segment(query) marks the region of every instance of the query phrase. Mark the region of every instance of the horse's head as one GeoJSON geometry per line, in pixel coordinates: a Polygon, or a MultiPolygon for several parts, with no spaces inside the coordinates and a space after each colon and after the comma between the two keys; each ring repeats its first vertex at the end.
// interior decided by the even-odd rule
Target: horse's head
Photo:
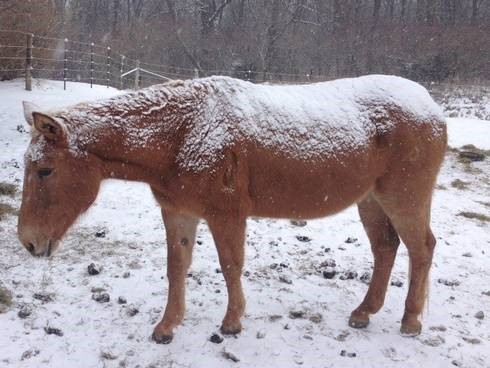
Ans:
{"type": "Polygon", "coordinates": [[[49,256],[57,247],[61,238],[78,217],[82,213],[89,208],[96,198],[102,178],[102,172],[99,158],[85,152],[79,152],[70,142],[68,130],[65,124],[61,119],[42,113],[40,109],[29,103],[24,103],[24,115],[32,131],[32,138],[25,156],[25,170],[21,208],[18,224],[18,233],[20,241],[32,255],[41,256],[49,256]]]}

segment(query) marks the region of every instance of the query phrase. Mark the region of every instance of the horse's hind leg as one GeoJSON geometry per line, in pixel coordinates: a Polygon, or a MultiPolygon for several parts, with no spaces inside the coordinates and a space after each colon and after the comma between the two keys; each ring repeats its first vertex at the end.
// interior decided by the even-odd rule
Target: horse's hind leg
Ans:
{"type": "Polygon", "coordinates": [[[154,329],[153,338],[156,342],[166,344],[171,342],[173,335],[173,330],[183,319],[185,308],[185,280],[188,269],[191,263],[193,249],[198,222],[197,218],[168,211],[162,210],[162,212],[167,238],[167,275],[169,280],[168,299],[163,318],[154,329]]]}
{"type": "Polygon", "coordinates": [[[378,181],[378,185],[374,195],[390,219],[397,233],[406,246],[409,254],[410,264],[410,278],[409,289],[405,305],[405,310],[401,327],[402,334],[409,335],[418,335],[422,329],[419,317],[422,312],[426,297],[429,273],[436,241],[430,228],[430,207],[433,187],[437,172],[437,166],[432,170],[428,167],[423,171],[411,170],[412,175],[408,177],[400,173],[393,173],[389,176],[378,181]]]}
{"type": "Polygon", "coordinates": [[[358,208],[361,220],[370,241],[374,260],[374,268],[371,281],[366,296],[362,302],[352,313],[349,320],[349,326],[356,328],[362,328],[367,326],[369,322],[369,315],[377,312],[383,305],[390,276],[399,243],[399,238],[392,225],[390,220],[376,200],[371,195],[358,204],[358,208]]]}
{"type": "Polygon", "coordinates": [[[410,262],[410,278],[409,289],[405,304],[405,311],[402,320],[401,329],[401,333],[405,335],[414,336],[420,334],[422,325],[418,318],[422,313],[426,298],[429,273],[432,261],[433,253],[436,242],[429,225],[430,217],[430,197],[426,203],[422,204],[417,207],[407,204],[408,210],[400,210],[392,209],[388,211],[395,228],[408,250],[410,262]]]}

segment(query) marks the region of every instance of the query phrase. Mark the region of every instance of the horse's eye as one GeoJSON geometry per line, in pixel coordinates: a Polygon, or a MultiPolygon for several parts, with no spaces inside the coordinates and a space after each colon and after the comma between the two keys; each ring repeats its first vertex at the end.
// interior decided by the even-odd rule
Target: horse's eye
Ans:
{"type": "Polygon", "coordinates": [[[44,169],[40,169],[38,172],[38,174],[40,178],[49,176],[52,173],[53,169],[50,169],[46,168],[44,169]]]}

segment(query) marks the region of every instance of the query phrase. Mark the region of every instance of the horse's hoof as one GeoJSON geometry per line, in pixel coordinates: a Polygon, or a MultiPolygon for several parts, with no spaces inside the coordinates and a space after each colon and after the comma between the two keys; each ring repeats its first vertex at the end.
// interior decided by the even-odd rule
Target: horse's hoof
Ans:
{"type": "Polygon", "coordinates": [[[163,335],[159,336],[155,333],[152,334],[152,339],[158,344],[168,344],[172,341],[173,337],[173,335],[163,335]]]}
{"type": "Polygon", "coordinates": [[[420,323],[417,325],[402,325],[400,329],[400,332],[403,337],[414,337],[420,335],[421,331],[421,325],[420,323]]]}
{"type": "Polygon", "coordinates": [[[351,316],[348,323],[350,327],[358,329],[365,328],[368,326],[369,322],[369,318],[363,318],[352,316],[351,316]]]}
{"type": "Polygon", "coordinates": [[[222,325],[220,329],[221,333],[224,335],[236,335],[240,333],[242,329],[241,325],[235,326],[231,326],[227,327],[223,325],[222,325]]]}

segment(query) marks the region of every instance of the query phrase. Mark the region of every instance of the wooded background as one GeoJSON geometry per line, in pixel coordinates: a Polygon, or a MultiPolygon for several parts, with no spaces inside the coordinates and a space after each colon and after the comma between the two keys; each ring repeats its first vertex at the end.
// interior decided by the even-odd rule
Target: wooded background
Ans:
{"type": "MultiPolygon", "coordinates": [[[[105,44],[131,58],[183,68],[198,69],[200,75],[227,74],[242,77],[250,70],[249,79],[268,80],[274,73],[316,77],[325,79],[374,73],[385,73],[401,75],[415,80],[428,82],[487,83],[490,79],[490,6],[487,0],[151,0],[0,0],[0,29],[20,30],[45,36],[105,44]]],[[[9,35],[3,35],[0,43],[7,43],[9,35]]]]}

